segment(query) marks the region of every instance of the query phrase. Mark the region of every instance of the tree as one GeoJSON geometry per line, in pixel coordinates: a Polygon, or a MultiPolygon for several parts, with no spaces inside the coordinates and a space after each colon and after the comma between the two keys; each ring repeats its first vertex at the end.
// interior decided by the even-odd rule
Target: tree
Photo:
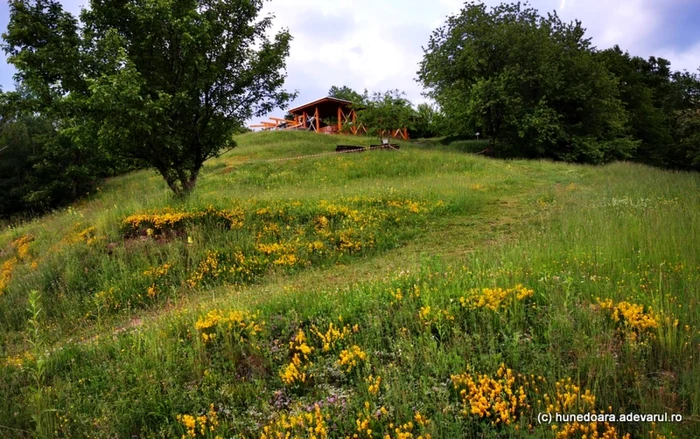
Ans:
{"type": "Polygon", "coordinates": [[[427,103],[422,103],[417,105],[414,116],[414,120],[412,129],[410,132],[411,138],[427,138],[439,136],[444,130],[442,126],[444,122],[444,119],[439,111],[433,106],[427,103]]]}
{"type": "Polygon", "coordinates": [[[26,191],[26,182],[30,159],[36,148],[32,141],[33,133],[40,131],[45,127],[35,127],[34,124],[19,120],[11,111],[7,94],[0,92],[0,217],[8,216],[20,212],[27,208],[23,196],[26,191]]]}
{"type": "Polygon", "coordinates": [[[684,168],[688,168],[700,170],[700,108],[694,109],[678,110],[676,113],[676,120],[678,140],[679,155],[685,164],[684,168]]]}
{"type": "Polygon", "coordinates": [[[11,14],[4,48],[19,71],[18,77],[41,96],[41,107],[60,115],[60,129],[79,145],[100,146],[120,157],[135,159],[157,170],[176,195],[185,195],[193,189],[204,162],[225,148],[236,146],[230,136],[243,128],[244,120],[269,113],[273,108],[285,106],[295,95],[283,90],[285,62],[291,37],[287,31],[280,31],[271,39],[267,37],[273,17],[258,18],[263,0],[91,0],[90,9],[81,11],[81,25],[54,0],[11,0],[11,14]]]}
{"type": "Polygon", "coordinates": [[[119,162],[110,162],[100,149],[79,149],[71,139],[57,129],[57,121],[46,114],[28,111],[35,101],[25,88],[19,87],[16,91],[0,94],[0,216],[5,217],[21,214],[38,214],[66,203],[92,192],[96,187],[100,178],[112,173],[121,171],[119,162]]]}
{"type": "Polygon", "coordinates": [[[668,153],[666,165],[675,168],[700,170],[700,75],[687,72],[679,73],[672,74],[673,82],[672,104],[675,109],[672,122],[674,140],[674,148],[668,153]]]}
{"type": "Polygon", "coordinates": [[[394,132],[398,129],[408,128],[412,128],[415,118],[415,111],[409,101],[405,98],[405,94],[397,90],[391,90],[383,93],[376,92],[360,107],[358,107],[357,116],[357,122],[366,128],[368,134],[377,136],[381,138],[394,132]]]}
{"type": "Polygon", "coordinates": [[[617,79],[620,97],[629,116],[629,124],[632,135],[641,142],[634,156],[634,160],[653,165],[679,169],[698,168],[698,163],[693,164],[693,158],[697,153],[697,137],[693,131],[697,125],[697,112],[700,107],[700,78],[695,74],[687,72],[672,72],[670,61],[652,56],[647,59],[633,57],[616,46],[597,53],[597,57],[617,79]]]}
{"type": "Polygon", "coordinates": [[[356,105],[362,105],[366,103],[369,99],[368,93],[366,89],[364,90],[363,95],[350,88],[346,86],[338,87],[333,85],[328,92],[328,96],[334,98],[346,100],[351,102],[356,105]]]}
{"type": "Polygon", "coordinates": [[[543,17],[525,4],[502,4],[488,11],[484,4],[472,2],[466,4],[459,14],[448,18],[447,23],[432,34],[418,73],[419,79],[428,90],[427,95],[438,103],[447,117],[450,129],[454,135],[472,135],[477,131],[487,134],[497,152],[529,157],[547,157],[571,161],[599,163],[617,158],[628,157],[637,145],[626,136],[626,115],[617,94],[616,82],[607,69],[595,60],[591,47],[580,22],[563,23],[555,13],[543,17]]]}
{"type": "MultiPolygon", "coordinates": [[[[657,60],[653,58],[647,61],[639,57],[632,57],[617,46],[597,53],[597,57],[617,79],[620,97],[628,114],[628,121],[632,136],[641,141],[640,145],[635,154],[635,158],[643,162],[654,165],[662,165],[664,161],[664,152],[673,142],[670,120],[670,115],[665,110],[663,101],[667,93],[660,89],[668,84],[670,78],[661,79],[657,69],[654,73],[653,63],[659,65],[657,60]]],[[[665,71],[669,73],[666,60],[659,60],[665,71]]]]}

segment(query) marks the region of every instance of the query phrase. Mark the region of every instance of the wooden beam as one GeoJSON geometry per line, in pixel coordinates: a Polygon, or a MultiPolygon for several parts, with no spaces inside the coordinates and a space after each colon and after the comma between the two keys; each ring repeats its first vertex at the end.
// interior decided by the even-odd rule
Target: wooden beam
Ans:
{"type": "Polygon", "coordinates": [[[337,113],[337,123],[338,133],[340,133],[342,128],[342,121],[341,123],[342,115],[342,110],[340,106],[338,106],[337,113]]]}
{"type": "Polygon", "coordinates": [[[356,123],[356,113],[354,109],[351,109],[352,121],[352,132],[355,136],[356,135],[358,131],[356,123]]]}
{"type": "Polygon", "coordinates": [[[320,122],[319,118],[318,107],[315,107],[315,116],[316,132],[320,132],[320,122]]]}

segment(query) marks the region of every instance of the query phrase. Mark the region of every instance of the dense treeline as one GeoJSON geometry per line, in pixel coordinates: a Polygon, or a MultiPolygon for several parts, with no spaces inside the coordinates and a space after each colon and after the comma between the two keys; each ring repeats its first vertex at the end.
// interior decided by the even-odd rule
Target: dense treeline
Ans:
{"type": "Polygon", "coordinates": [[[473,138],[480,133],[490,140],[490,153],[500,156],[542,158],[587,163],[604,163],[621,158],[674,169],[700,169],[700,77],[694,73],[673,71],[669,61],[651,56],[648,60],[631,56],[617,47],[601,51],[593,47],[580,22],[564,23],[555,13],[542,16],[535,10],[520,4],[503,4],[489,10],[481,3],[468,3],[459,14],[448,18],[446,25],[436,30],[431,37],[418,73],[427,95],[438,105],[419,104],[415,109],[396,91],[372,95],[358,93],[346,87],[332,87],[328,94],[356,102],[359,108],[379,109],[378,114],[401,114],[401,124],[408,127],[412,137],[450,136],[473,138]]]}
{"type": "Polygon", "coordinates": [[[136,163],[110,156],[108,152],[94,145],[80,145],[61,129],[58,121],[45,114],[30,110],[23,105],[29,102],[27,98],[18,92],[0,94],[0,217],[10,217],[20,214],[38,214],[68,203],[95,191],[102,178],[119,174],[137,168],[136,163]]]}
{"type": "Polygon", "coordinates": [[[671,70],[669,61],[651,56],[648,60],[638,57],[633,57],[617,47],[595,53],[597,58],[617,80],[619,96],[626,110],[627,129],[631,136],[640,143],[633,156],[634,160],[657,166],[700,169],[700,76],[686,72],[675,72],[671,70]]]}
{"type": "Polygon", "coordinates": [[[580,22],[564,23],[555,13],[543,16],[525,4],[502,4],[489,10],[481,3],[467,3],[459,14],[448,18],[446,25],[433,32],[420,65],[419,80],[427,89],[427,95],[437,102],[445,116],[449,134],[466,136],[480,131],[488,136],[494,154],[537,158],[542,157],[576,162],[601,163],[617,159],[630,159],[655,165],[676,168],[700,168],[700,148],[698,142],[698,127],[700,120],[700,79],[697,74],[673,72],[667,60],[652,57],[647,60],[624,53],[620,48],[599,51],[592,46],[580,22]]]}

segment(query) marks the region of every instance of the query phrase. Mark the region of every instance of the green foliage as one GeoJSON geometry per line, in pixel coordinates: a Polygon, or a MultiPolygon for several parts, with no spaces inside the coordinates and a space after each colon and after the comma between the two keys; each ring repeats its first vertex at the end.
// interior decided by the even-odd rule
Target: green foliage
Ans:
{"type": "Polygon", "coordinates": [[[10,19],[6,33],[2,34],[4,41],[3,48],[8,56],[8,62],[15,65],[17,71],[15,80],[32,93],[34,100],[32,104],[35,110],[48,111],[65,116],[69,110],[63,103],[63,97],[69,93],[83,94],[87,91],[86,72],[83,71],[85,59],[80,50],[81,45],[78,21],[69,13],[64,11],[60,3],[52,0],[22,1],[9,1],[10,19]]]}
{"type": "Polygon", "coordinates": [[[686,156],[681,158],[686,158],[690,166],[695,169],[700,170],[700,109],[687,109],[685,110],[680,110],[676,113],[677,133],[679,139],[678,146],[679,144],[680,153],[686,156]]]}
{"type": "Polygon", "coordinates": [[[396,130],[406,128],[413,128],[414,124],[414,110],[411,104],[405,97],[405,93],[395,90],[390,90],[383,93],[379,92],[375,92],[357,111],[357,120],[358,124],[364,126],[367,130],[367,134],[377,136],[381,138],[384,136],[391,136],[396,130]]]}
{"type": "Polygon", "coordinates": [[[426,103],[422,103],[417,105],[413,119],[413,127],[409,132],[410,138],[424,138],[437,137],[446,134],[445,126],[445,119],[442,113],[432,105],[426,103]]]}
{"type": "Polygon", "coordinates": [[[38,291],[34,290],[29,293],[28,302],[29,306],[27,310],[30,316],[27,323],[27,340],[31,348],[31,354],[33,361],[30,366],[29,370],[32,380],[29,399],[32,412],[32,419],[35,425],[35,434],[37,438],[46,439],[55,437],[55,410],[51,408],[50,389],[46,384],[47,361],[46,348],[43,332],[44,313],[41,302],[41,295],[38,291]]]}
{"type": "Polygon", "coordinates": [[[673,146],[668,153],[664,164],[673,168],[700,170],[699,150],[700,146],[700,74],[685,72],[681,73],[677,72],[672,75],[670,106],[666,106],[671,110],[674,118],[672,121],[674,141],[673,146]]]}
{"type": "Polygon", "coordinates": [[[19,71],[18,78],[37,95],[39,108],[60,115],[61,129],[79,145],[100,145],[116,156],[137,160],[159,172],[176,195],[188,194],[193,188],[204,161],[216,155],[225,147],[233,147],[231,135],[242,130],[244,120],[267,113],[276,107],[284,105],[294,96],[282,90],[285,62],[291,37],[287,31],[278,32],[271,40],[266,34],[272,25],[272,17],[257,19],[263,2],[258,0],[210,1],[203,4],[189,0],[161,0],[154,2],[94,2],[81,15],[81,25],[56,2],[15,0],[10,3],[11,18],[5,40],[5,50],[19,71]]]}
{"type": "MultiPolygon", "coordinates": [[[[197,191],[185,200],[173,199],[161,178],[143,171],[109,180],[100,196],[36,221],[0,231],[0,291],[0,427],[5,437],[28,437],[35,429],[34,366],[26,302],[38,303],[32,291],[41,285],[41,316],[35,319],[43,343],[45,404],[57,437],[182,437],[195,422],[194,437],[261,437],[263,431],[289,433],[292,416],[306,427],[318,404],[329,437],[352,436],[364,422],[372,437],[392,436],[411,420],[413,437],[551,437],[551,426],[533,423],[546,393],[553,399],[561,379],[595,395],[596,409],[618,413],[680,413],[690,420],[700,415],[698,345],[700,255],[692,238],[700,226],[697,196],[700,180],[696,173],[670,172],[628,162],[596,167],[523,160],[498,161],[463,153],[480,144],[419,145],[401,141],[401,152],[383,150],[282,161],[267,160],[329,151],[339,138],[305,132],[281,131],[237,135],[238,148],[206,164],[197,191]],[[470,399],[460,395],[470,377],[479,388],[478,373],[494,380],[511,368],[516,398],[524,376],[537,375],[537,383],[523,388],[528,408],[519,404],[510,425],[491,425],[491,418],[471,413],[470,399]],[[354,228],[354,243],[376,241],[373,250],[340,255],[342,233],[354,228]],[[276,243],[306,263],[263,252],[276,243]],[[307,378],[302,382],[289,366],[305,350],[309,356],[298,365],[307,378]],[[309,242],[324,241],[324,254],[309,254],[309,242]],[[255,273],[254,283],[244,279],[245,268],[255,273]],[[628,314],[615,318],[624,302],[628,314]]],[[[656,424],[615,423],[610,437],[697,437],[697,424],[686,422],[656,424]]],[[[339,139],[368,145],[373,139],[347,136],[339,139]]]]}
{"type": "Polygon", "coordinates": [[[34,112],[30,109],[39,100],[22,86],[17,91],[0,94],[0,218],[44,213],[49,210],[66,204],[95,191],[100,180],[105,177],[119,174],[137,168],[135,163],[112,156],[106,151],[91,144],[81,143],[70,137],[67,131],[60,129],[61,123],[54,114],[34,112]]]}
{"type": "Polygon", "coordinates": [[[103,152],[97,149],[80,148],[66,135],[61,133],[47,116],[40,114],[12,114],[6,111],[0,122],[0,194],[0,216],[5,217],[24,214],[41,213],[72,201],[94,191],[100,178],[123,170],[118,168],[119,162],[109,162],[103,152]]]}
{"type": "MultiPolygon", "coordinates": [[[[374,135],[378,135],[383,132],[395,131],[400,128],[409,127],[409,136],[413,138],[425,138],[438,136],[445,132],[445,120],[443,115],[432,105],[425,103],[420,104],[414,109],[411,103],[405,98],[405,94],[396,89],[383,93],[377,92],[372,95],[366,90],[361,94],[346,86],[332,86],[328,92],[328,96],[346,100],[352,102],[360,118],[359,123],[367,127],[373,127],[367,133],[374,135]]],[[[325,123],[334,124],[336,119],[332,118],[325,123]]]]}
{"type": "Polygon", "coordinates": [[[0,199],[0,213],[4,216],[17,213],[27,208],[24,197],[28,191],[26,190],[28,172],[31,168],[31,157],[40,146],[36,144],[37,136],[43,131],[47,131],[49,127],[40,125],[36,119],[31,119],[23,121],[10,121],[3,116],[0,131],[0,191],[3,195],[0,199]]]}
{"type": "Polygon", "coordinates": [[[369,95],[367,90],[365,89],[363,93],[361,94],[350,88],[346,86],[339,87],[337,86],[332,86],[328,92],[328,96],[349,101],[358,106],[365,104],[369,99],[369,95]]]}
{"type": "Polygon", "coordinates": [[[696,74],[672,72],[669,63],[666,59],[651,57],[647,60],[639,57],[633,57],[616,46],[613,48],[599,52],[595,55],[617,79],[621,99],[629,116],[629,125],[632,135],[641,142],[634,156],[636,160],[653,165],[677,168],[691,168],[696,165],[690,159],[693,155],[692,124],[688,124],[688,118],[698,106],[698,95],[700,91],[700,81],[696,74]]]}
{"type": "Polygon", "coordinates": [[[502,4],[488,11],[484,4],[467,3],[458,16],[449,17],[445,26],[438,29],[432,35],[419,69],[419,79],[429,90],[428,94],[440,105],[449,121],[451,132],[457,135],[472,135],[478,131],[490,137],[497,152],[526,157],[547,157],[579,162],[600,163],[620,158],[629,158],[637,145],[626,137],[626,115],[619,99],[615,81],[606,69],[596,61],[580,23],[563,23],[555,13],[542,17],[534,9],[515,4],[502,4]]]}

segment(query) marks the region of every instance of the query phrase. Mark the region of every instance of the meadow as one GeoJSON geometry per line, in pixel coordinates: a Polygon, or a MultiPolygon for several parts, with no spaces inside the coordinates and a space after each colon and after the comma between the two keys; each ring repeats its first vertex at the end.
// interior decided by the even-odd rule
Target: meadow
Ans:
{"type": "Polygon", "coordinates": [[[238,147],[207,163],[193,195],[183,200],[173,198],[161,177],[147,170],[107,180],[97,195],[41,218],[1,229],[0,241],[0,437],[79,438],[452,438],[692,438],[700,435],[700,175],[620,162],[598,167],[541,161],[498,160],[465,152],[479,150],[481,143],[400,142],[400,149],[285,159],[329,152],[338,144],[372,144],[376,139],[295,132],[268,132],[237,135],[238,147]],[[543,422],[542,413],[664,413],[683,415],[681,422],[543,422]]]}

